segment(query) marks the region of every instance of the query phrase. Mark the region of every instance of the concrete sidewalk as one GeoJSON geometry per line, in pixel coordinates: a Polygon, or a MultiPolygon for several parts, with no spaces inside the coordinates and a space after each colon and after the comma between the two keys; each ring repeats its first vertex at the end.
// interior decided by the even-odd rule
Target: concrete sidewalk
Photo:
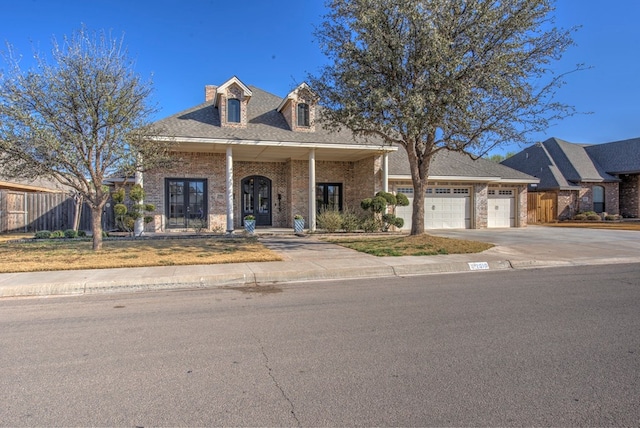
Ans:
{"type": "Polygon", "coordinates": [[[316,236],[264,235],[259,238],[262,243],[282,256],[284,261],[276,262],[154,267],[0,274],[0,297],[35,296],[121,292],[168,289],[236,286],[251,286],[290,282],[344,279],[392,277],[440,273],[469,272],[546,267],[640,262],[640,232],[585,229],[553,228],[531,226],[523,229],[500,229],[437,231],[428,231],[434,235],[496,243],[495,248],[476,254],[393,257],[376,257],[321,241],[316,236]]]}

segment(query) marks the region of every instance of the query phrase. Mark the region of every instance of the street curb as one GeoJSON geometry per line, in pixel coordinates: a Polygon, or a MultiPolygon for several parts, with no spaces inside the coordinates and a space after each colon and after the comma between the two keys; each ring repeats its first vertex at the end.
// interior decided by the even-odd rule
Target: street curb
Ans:
{"type": "MultiPolygon", "coordinates": [[[[528,269],[608,264],[639,263],[640,257],[615,257],[615,258],[559,260],[496,260],[485,262],[469,262],[423,263],[356,267],[326,268],[318,264],[302,270],[289,269],[277,271],[260,270],[260,263],[243,263],[233,266],[235,272],[195,275],[177,275],[173,272],[169,272],[165,275],[152,277],[142,268],[134,276],[102,280],[91,276],[104,273],[99,270],[82,272],[83,279],[67,282],[49,282],[8,285],[19,280],[20,273],[4,274],[0,278],[0,298],[9,297],[33,297],[100,294],[127,292],[156,291],[179,289],[198,289],[255,286],[301,282],[337,280],[349,280],[369,278],[388,278],[436,274],[528,269]]],[[[66,271],[53,271],[51,272],[39,272],[43,279],[63,275],[66,271]]]]}

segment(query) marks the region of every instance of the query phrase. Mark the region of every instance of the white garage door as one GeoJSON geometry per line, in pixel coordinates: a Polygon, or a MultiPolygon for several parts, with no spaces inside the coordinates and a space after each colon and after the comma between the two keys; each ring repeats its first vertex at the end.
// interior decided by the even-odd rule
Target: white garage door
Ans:
{"type": "Polygon", "coordinates": [[[488,192],[488,228],[509,227],[515,227],[515,194],[514,190],[504,189],[496,190],[491,188],[488,192]]]}
{"type": "MultiPolygon", "coordinates": [[[[467,228],[471,228],[471,215],[470,188],[454,188],[443,187],[439,188],[428,188],[425,200],[425,227],[428,229],[467,228]]],[[[398,192],[404,193],[410,201],[410,205],[406,207],[397,207],[396,211],[396,215],[404,219],[404,225],[403,229],[411,229],[411,222],[413,199],[413,190],[409,188],[398,188],[398,192]]]]}

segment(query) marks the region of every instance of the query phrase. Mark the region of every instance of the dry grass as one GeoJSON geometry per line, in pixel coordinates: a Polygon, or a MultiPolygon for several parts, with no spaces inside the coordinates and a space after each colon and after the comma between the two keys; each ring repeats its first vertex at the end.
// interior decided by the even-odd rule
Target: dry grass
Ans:
{"type": "Polygon", "coordinates": [[[2,235],[0,239],[0,272],[26,272],[50,270],[101,269],[110,268],[232,263],[278,261],[282,259],[278,254],[266,248],[254,238],[234,238],[208,237],[188,239],[167,239],[105,240],[103,246],[103,250],[99,252],[92,251],[90,240],[32,240],[21,242],[9,242],[17,235],[2,235]]]}
{"type": "Polygon", "coordinates": [[[370,237],[334,238],[325,239],[328,241],[352,249],[377,256],[422,256],[442,254],[459,254],[478,253],[487,250],[495,245],[488,243],[473,241],[453,239],[428,235],[421,235],[419,236],[370,237]]]}
{"type": "Polygon", "coordinates": [[[583,228],[602,229],[629,230],[640,231],[640,221],[611,222],[578,222],[562,221],[564,222],[548,223],[543,224],[544,226],[555,227],[583,228]]]}

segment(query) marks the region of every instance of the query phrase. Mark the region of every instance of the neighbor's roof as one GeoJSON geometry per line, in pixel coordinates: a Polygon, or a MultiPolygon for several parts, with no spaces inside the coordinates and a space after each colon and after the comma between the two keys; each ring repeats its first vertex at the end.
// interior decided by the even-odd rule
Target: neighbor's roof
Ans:
{"type": "MultiPolygon", "coordinates": [[[[571,143],[557,138],[551,138],[541,143],[536,143],[502,162],[502,164],[534,176],[540,178],[539,190],[549,189],[570,190],[579,188],[581,182],[614,182],[619,180],[607,172],[609,168],[604,168],[597,156],[593,156],[591,152],[595,146],[571,143]]],[[[602,160],[605,154],[609,154],[611,150],[604,150],[602,160]]]]}
{"type": "Polygon", "coordinates": [[[24,192],[41,192],[58,193],[72,190],[55,181],[44,179],[36,179],[28,180],[9,178],[0,175],[0,189],[24,192]]]}
{"type": "Polygon", "coordinates": [[[585,150],[589,155],[593,159],[606,171],[611,174],[625,174],[640,173],[640,138],[636,138],[614,142],[587,146],[586,145],[585,150]]]}
{"type": "MultiPolygon", "coordinates": [[[[537,179],[525,173],[518,171],[496,162],[481,158],[474,160],[467,154],[445,150],[441,150],[434,155],[429,170],[429,180],[444,179],[453,180],[451,179],[481,181],[504,181],[522,183],[538,183],[537,179]]],[[[389,175],[395,178],[410,177],[410,169],[407,155],[405,149],[400,147],[398,151],[389,154],[389,175]]]]}

